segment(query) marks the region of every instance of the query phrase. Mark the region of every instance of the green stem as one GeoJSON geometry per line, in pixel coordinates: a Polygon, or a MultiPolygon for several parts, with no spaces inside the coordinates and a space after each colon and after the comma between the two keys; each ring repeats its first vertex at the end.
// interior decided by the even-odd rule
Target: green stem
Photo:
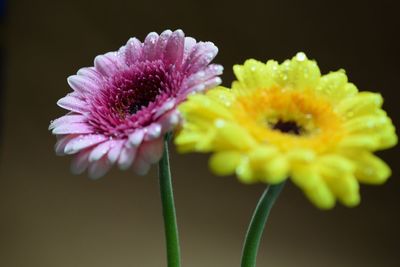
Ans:
{"type": "Polygon", "coordinates": [[[265,226],[268,216],[273,205],[283,188],[284,183],[268,186],[263,193],[258,203],[254,212],[246,235],[242,253],[241,267],[255,267],[260,242],[265,226]]]}
{"type": "Polygon", "coordinates": [[[176,215],[174,201],[173,191],[171,179],[171,175],[169,162],[168,145],[168,137],[166,137],[164,143],[164,150],[163,155],[159,163],[159,177],[161,196],[165,231],[168,267],[180,267],[180,250],[178,233],[176,215]]]}

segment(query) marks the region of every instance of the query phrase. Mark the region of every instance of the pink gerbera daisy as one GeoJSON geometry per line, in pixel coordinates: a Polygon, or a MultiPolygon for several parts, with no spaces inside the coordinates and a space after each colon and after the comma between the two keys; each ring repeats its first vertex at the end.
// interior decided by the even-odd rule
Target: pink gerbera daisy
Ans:
{"type": "Polygon", "coordinates": [[[80,69],[77,74],[69,77],[68,82],[73,91],[56,103],[61,107],[71,112],[51,122],[49,129],[57,136],[58,141],[55,148],[57,154],[76,154],[72,164],[72,172],[81,173],[88,168],[89,176],[93,178],[102,177],[115,163],[122,169],[128,169],[131,165],[137,174],[147,174],[151,164],[158,162],[163,153],[163,136],[172,130],[180,121],[176,106],[185,99],[189,93],[198,92],[217,86],[222,80],[218,77],[223,71],[222,66],[210,63],[219,51],[212,42],[198,42],[190,37],[185,37],[181,30],[173,31],[167,30],[159,35],[153,32],[147,35],[143,43],[136,38],[132,38],[116,52],[111,52],[95,57],[94,66],[80,69]]]}

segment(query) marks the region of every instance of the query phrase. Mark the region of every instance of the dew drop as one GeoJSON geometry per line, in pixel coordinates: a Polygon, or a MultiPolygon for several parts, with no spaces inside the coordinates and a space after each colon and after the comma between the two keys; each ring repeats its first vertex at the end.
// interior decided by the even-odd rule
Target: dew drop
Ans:
{"type": "Polygon", "coordinates": [[[307,59],[306,55],[304,54],[306,53],[300,52],[296,54],[296,59],[299,61],[303,61],[307,59]]]}
{"type": "Polygon", "coordinates": [[[305,116],[305,117],[307,120],[311,120],[313,117],[313,115],[309,113],[308,112],[305,116]]]}
{"type": "Polygon", "coordinates": [[[225,121],[221,119],[217,119],[215,122],[215,126],[218,128],[220,128],[224,126],[225,125],[225,121]]]}

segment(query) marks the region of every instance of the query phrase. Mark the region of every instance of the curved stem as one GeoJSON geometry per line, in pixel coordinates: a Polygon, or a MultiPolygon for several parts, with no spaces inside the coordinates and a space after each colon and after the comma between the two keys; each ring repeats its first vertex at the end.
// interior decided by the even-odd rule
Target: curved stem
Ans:
{"type": "Polygon", "coordinates": [[[165,231],[168,267],[180,267],[180,250],[178,232],[174,200],[170,169],[169,163],[168,144],[168,139],[167,135],[164,142],[164,150],[163,155],[159,163],[159,177],[161,196],[165,231]]]}
{"type": "Polygon", "coordinates": [[[241,267],[255,267],[260,242],[265,226],[268,216],[273,205],[283,188],[284,183],[268,186],[263,193],[258,203],[254,212],[246,235],[242,253],[241,267]]]}

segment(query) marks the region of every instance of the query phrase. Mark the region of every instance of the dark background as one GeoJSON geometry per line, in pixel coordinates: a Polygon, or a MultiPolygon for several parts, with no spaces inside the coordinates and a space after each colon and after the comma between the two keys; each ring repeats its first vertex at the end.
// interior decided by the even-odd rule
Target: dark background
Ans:
{"type": "MultiPolygon", "coordinates": [[[[52,150],[56,139],[46,130],[50,121],[66,112],[56,106],[56,101],[70,91],[65,79],[82,67],[91,65],[96,55],[117,49],[133,36],[143,39],[148,32],[182,28],[186,34],[200,40],[212,40],[221,50],[215,61],[225,66],[224,85],[229,85],[233,78],[231,66],[251,57],[264,61],[272,58],[281,61],[302,50],[311,58],[317,59],[322,72],[344,68],[353,82],[362,90],[379,91],[386,97],[384,107],[397,125],[399,121],[399,44],[396,39],[399,34],[399,12],[393,1],[151,1],[89,1],[9,0],[6,17],[1,21],[1,57],[0,192],[0,267],[153,267],[166,266],[163,229],[156,171],[154,167],[147,177],[139,177],[128,171],[113,170],[103,179],[91,182],[86,175],[74,176],[69,171],[70,157],[57,157],[52,150]]],[[[400,215],[399,166],[395,149],[379,153],[393,168],[392,178],[381,187],[362,186],[362,204],[353,210],[339,205],[331,211],[319,211],[309,203],[298,189],[289,183],[274,209],[266,229],[259,256],[259,266],[305,266],[310,267],[329,266],[399,266],[400,215]]],[[[223,178],[214,176],[207,170],[207,156],[198,154],[180,155],[173,153],[172,164],[184,267],[226,267],[239,266],[241,243],[252,211],[264,185],[243,186],[233,177],[223,178]]]]}

